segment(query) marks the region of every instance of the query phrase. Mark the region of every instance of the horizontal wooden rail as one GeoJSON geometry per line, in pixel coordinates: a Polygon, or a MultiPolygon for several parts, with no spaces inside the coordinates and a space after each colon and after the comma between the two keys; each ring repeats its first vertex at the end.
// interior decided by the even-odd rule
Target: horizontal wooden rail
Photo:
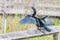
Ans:
{"type": "Polygon", "coordinates": [[[39,10],[37,13],[37,15],[44,15],[55,16],[60,16],[60,12],[59,11],[47,10],[39,10]]]}
{"type": "Polygon", "coordinates": [[[60,8],[60,4],[54,4],[46,3],[48,4],[44,3],[39,3],[41,4],[36,4],[37,6],[44,7],[49,7],[56,8],[60,8]]]}
{"type": "MultiPolygon", "coordinates": [[[[29,13],[27,9],[15,9],[9,8],[11,9],[5,9],[3,10],[7,13],[5,14],[33,14],[33,11],[31,10],[29,10],[29,13]]],[[[60,16],[60,11],[56,11],[50,10],[46,11],[48,10],[38,10],[37,13],[37,15],[44,15],[55,16],[60,16]]],[[[0,13],[3,13],[1,10],[0,13]]]]}
{"type": "Polygon", "coordinates": [[[35,6],[45,7],[49,7],[60,8],[60,4],[54,4],[48,3],[44,3],[38,2],[40,3],[34,2],[36,3],[32,2],[34,3],[30,2],[31,3],[25,2],[20,2],[22,3],[14,2],[0,2],[0,6],[7,5],[7,6],[11,5],[9,6],[14,5],[12,6],[16,5],[20,5],[19,6],[23,5],[27,6],[28,5],[32,6],[32,5],[35,6]],[[35,5],[33,5],[33,4],[34,4],[35,5]]]}
{"type": "Polygon", "coordinates": [[[50,35],[53,35],[54,40],[58,40],[58,34],[60,31],[60,26],[51,26],[53,27],[48,27],[52,29],[52,31],[50,32],[45,31],[47,30],[41,29],[43,30],[32,29],[24,31],[16,32],[9,33],[5,34],[0,34],[0,39],[3,40],[9,40],[7,39],[11,40],[15,40],[19,39],[17,40],[24,39],[35,37],[38,37],[50,35]]]}

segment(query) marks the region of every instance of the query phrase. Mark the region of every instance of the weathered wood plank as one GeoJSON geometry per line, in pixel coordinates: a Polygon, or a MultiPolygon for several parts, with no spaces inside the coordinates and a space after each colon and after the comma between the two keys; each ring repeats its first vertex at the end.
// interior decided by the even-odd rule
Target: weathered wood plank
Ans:
{"type": "MultiPolygon", "coordinates": [[[[5,39],[3,40],[7,39],[5,40],[10,39],[8,40],[17,39],[23,39],[35,37],[39,37],[48,35],[52,35],[56,33],[59,33],[60,31],[60,26],[55,26],[51,27],[52,31],[50,32],[45,31],[47,30],[42,30],[32,29],[24,31],[16,32],[9,33],[5,34],[0,34],[0,39],[5,39]]],[[[54,35],[54,38],[57,38],[55,36],[57,35],[54,35]]]]}
{"type": "MultiPolygon", "coordinates": [[[[34,13],[30,10],[29,9],[29,13],[26,9],[6,9],[4,10],[6,13],[7,14],[32,14],[34,13]],[[27,13],[25,12],[27,11],[27,13]]],[[[49,11],[43,10],[38,10],[37,13],[37,15],[44,15],[55,16],[60,16],[60,11],[54,11],[50,10],[52,11],[47,10],[49,11]]],[[[0,13],[3,13],[1,10],[0,13]]]]}

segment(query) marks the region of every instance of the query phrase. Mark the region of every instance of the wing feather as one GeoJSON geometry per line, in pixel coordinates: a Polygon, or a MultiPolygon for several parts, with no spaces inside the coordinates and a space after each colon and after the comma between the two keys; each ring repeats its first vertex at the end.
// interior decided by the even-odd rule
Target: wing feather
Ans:
{"type": "Polygon", "coordinates": [[[36,20],[32,17],[31,16],[27,16],[23,18],[20,22],[20,24],[36,24],[36,20]]]}

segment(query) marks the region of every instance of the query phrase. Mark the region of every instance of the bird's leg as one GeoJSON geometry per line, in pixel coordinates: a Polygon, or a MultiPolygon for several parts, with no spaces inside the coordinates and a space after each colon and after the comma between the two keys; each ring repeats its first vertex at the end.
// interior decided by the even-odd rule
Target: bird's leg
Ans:
{"type": "Polygon", "coordinates": [[[45,31],[43,27],[40,27],[40,31],[45,34],[45,31]]]}
{"type": "Polygon", "coordinates": [[[39,27],[37,27],[37,30],[41,30],[41,28],[39,27]]]}
{"type": "Polygon", "coordinates": [[[44,28],[42,27],[37,27],[38,30],[44,30],[44,28]]]}
{"type": "MultiPolygon", "coordinates": [[[[43,33],[44,33],[43,28],[44,27],[37,27],[37,30],[39,30],[43,33]]],[[[37,33],[37,32],[36,31],[36,33],[37,33]]]]}

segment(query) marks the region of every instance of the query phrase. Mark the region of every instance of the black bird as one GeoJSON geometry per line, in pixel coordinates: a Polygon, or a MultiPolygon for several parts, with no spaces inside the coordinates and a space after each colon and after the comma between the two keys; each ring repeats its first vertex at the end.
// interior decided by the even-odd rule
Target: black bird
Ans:
{"type": "Polygon", "coordinates": [[[21,20],[20,23],[23,24],[35,24],[37,26],[38,30],[43,27],[46,31],[51,32],[51,29],[45,26],[49,25],[53,25],[54,23],[51,19],[47,19],[47,16],[43,17],[44,18],[39,18],[35,17],[36,13],[36,9],[34,7],[30,7],[33,9],[34,12],[31,17],[31,15],[28,15],[21,20]]]}

